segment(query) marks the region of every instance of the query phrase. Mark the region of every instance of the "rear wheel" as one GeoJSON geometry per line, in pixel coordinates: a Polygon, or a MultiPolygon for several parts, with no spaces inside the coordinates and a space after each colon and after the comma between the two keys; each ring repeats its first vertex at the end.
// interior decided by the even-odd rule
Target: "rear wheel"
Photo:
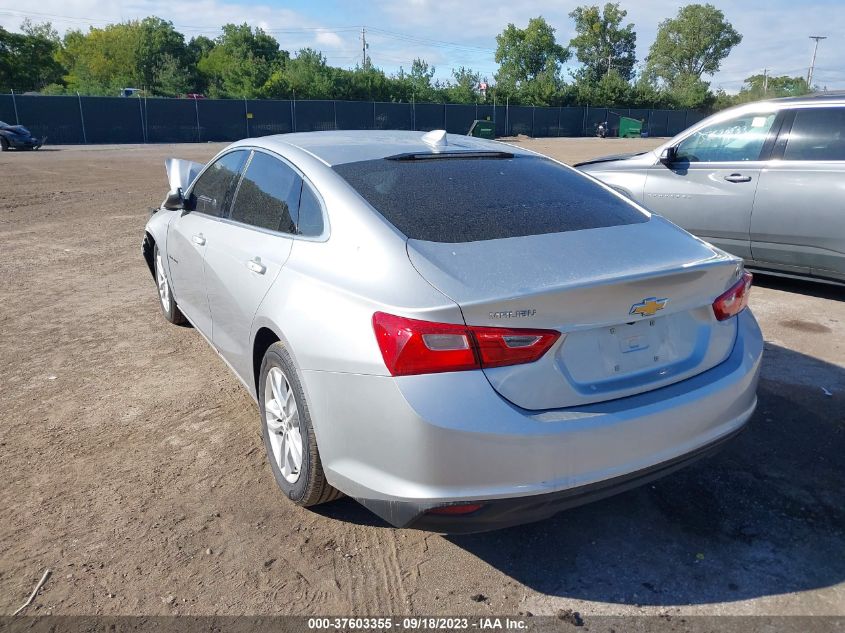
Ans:
{"type": "Polygon", "coordinates": [[[179,309],[173,296],[170,287],[163,264],[161,254],[157,245],[155,246],[154,253],[154,267],[155,279],[159,295],[161,309],[164,316],[169,322],[178,325],[184,325],[189,324],[187,320],[179,309]]]}
{"type": "Polygon", "coordinates": [[[7,151],[9,148],[9,144],[7,139],[3,137],[0,137],[0,151],[7,151]]]}
{"type": "Polygon", "coordinates": [[[268,460],[276,482],[288,498],[299,506],[308,507],[337,499],[342,494],[327,482],[321,461],[307,403],[296,371],[289,353],[281,343],[275,343],[267,350],[262,363],[258,387],[259,404],[262,426],[262,433],[268,460]]]}

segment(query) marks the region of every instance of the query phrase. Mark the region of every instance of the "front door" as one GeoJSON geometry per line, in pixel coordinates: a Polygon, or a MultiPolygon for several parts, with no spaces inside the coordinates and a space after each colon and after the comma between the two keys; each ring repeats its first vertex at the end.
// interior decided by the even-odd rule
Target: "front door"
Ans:
{"type": "Polygon", "coordinates": [[[192,187],[187,197],[187,209],[171,221],[168,229],[167,254],[173,294],[181,310],[194,326],[211,339],[211,316],[207,298],[204,270],[204,261],[209,237],[225,213],[228,202],[248,153],[244,151],[235,151],[222,156],[207,168],[192,187]]]}
{"type": "Polygon", "coordinates": [[[776,118],[776,113],[749,113],[704,127],[681,141],[677,147],[675,160],[669,165],[658,163],[649,169],[644,190],[644,202],[648,208],[665,217],[692,233],[731,253],[747,259],[751,258],[749,230],[754,199],[761,171],[766,163],[761,160],[761,155],[776,118]]]}

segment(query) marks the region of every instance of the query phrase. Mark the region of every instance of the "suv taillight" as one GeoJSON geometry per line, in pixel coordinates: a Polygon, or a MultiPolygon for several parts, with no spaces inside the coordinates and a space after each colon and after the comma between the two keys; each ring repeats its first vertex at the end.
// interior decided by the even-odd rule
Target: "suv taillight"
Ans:
{"type": "Polygon", "coordinates": [[[388,371],[394,376],[469,370],[533,362],[542,357],[560,336],[560,332],[548,330],[480,327],[422,321],[376,312],[373,317],[373,326],[377,341],[388,371]]]}
{"type": "Polygon", "coordinates": [[[715,300],[713,304],[713,310],[717,320],[722,321],[738,314],[747,307],[753,276],[750,272],[745,271],[737,282],[715,300]]]}

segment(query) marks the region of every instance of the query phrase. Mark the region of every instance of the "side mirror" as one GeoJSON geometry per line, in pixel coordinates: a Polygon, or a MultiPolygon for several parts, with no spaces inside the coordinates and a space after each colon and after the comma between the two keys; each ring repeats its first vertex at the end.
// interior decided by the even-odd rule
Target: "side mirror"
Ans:
{"type": "Polygon", "coordinates": [[[669,165],[676,162],[677,156],[677,147],[673,146],[667,148],[663,150],[660,156],[660,162],[665,165],[669,165]]]}
{"type": "Polygon", "coordinates": [[[169,191],[162,205],[164,209],[171,210],[179,210],[185,208],[184,200],[181,188],[177,188],[169,191]]]}

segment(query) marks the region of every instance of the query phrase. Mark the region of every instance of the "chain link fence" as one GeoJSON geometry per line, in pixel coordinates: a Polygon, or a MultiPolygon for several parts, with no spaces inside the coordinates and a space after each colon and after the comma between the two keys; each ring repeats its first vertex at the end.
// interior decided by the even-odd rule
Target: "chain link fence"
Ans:
{"type": "Polygon", "coordinates": [[[466,134],[476,118],[494,121],[497,136],[527,135],[534,137],[592,136],[598,123],[608,122],[611,136],[617,133],[620,115],[643,121],[643,130],[650,136],[673,136],[706,116],[703,112],[688,110],[666,110],[593,107],[545,107],[475,104],[390,103],[326,100],[293,101],[287,100],[240,100],[46,96],[2,94],[0,98],[0,121],[24,125],[36,136],[47,136],[49,144],[160,143],[234,141],[242,138],[292,132],[344,129],[446,130],[450,133],[466,134]]]}

